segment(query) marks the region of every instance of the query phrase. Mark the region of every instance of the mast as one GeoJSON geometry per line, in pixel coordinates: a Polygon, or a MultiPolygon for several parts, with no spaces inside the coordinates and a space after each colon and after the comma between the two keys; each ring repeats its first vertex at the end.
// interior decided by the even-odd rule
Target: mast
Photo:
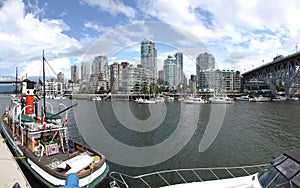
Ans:
{"type": "Polygon", "coordinates": [[[18,67],[16,67],[16,78],[15,89],[16,91],[15,92],[17,97],[18,92],[17,94],[17,89],[18,85],[17,87],[18,81],[17,83],[18,79],[18,67]]]}
{"type": "Polygon", "coordinates": [[[42,58],[43,66],[43,99],[44,97],[43,104],[43,109],[45,115],[46,113],[46,98],[45,83],[46,85],[45,80],[45,64],[44,49],[43,51],[42,55],[43,54],[42,58]]]}

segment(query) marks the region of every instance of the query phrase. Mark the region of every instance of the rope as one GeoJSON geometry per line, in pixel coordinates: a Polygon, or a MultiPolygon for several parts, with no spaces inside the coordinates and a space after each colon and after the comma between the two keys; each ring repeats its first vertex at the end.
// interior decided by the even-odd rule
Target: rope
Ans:
{"type": "Polygon", "coordinates": [[[95,161],[100,160],[100,157],[98,156],[94,156],[94,159],[90,166],[91,172],[88,180],[88,184],[87,184],[86,188],[89,188],[90,180],[94,169],[95,163],[95,161]]]}
{"type": "Polygon", "coordinates": [[[0,158],[0,160],[8,160],[21,159],[28,158],[24,156],[19,156],[21,157],[17,157],[5,158],[0,158]]]}

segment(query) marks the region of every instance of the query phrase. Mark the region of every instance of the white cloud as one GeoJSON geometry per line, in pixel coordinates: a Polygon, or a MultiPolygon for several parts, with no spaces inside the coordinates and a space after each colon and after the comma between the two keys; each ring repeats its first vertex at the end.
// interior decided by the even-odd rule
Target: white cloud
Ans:
{"type": "Polygon", "coordinates": [[[114,16],[116,16],[119,14],[123,14],[129,18],[134,18],[135,16],[135,11],[132,7],[128,6],[127,6],[122,2],[114,0],[81,0],[82,3],[85,3],[89,5],[90,6],[94,6],[98,7],[101,11],[106,12],[114,16]]]}
{"type": "MultiPolygon", "coordinates": [[[[20,71],[27,72],[29,76],[32,73],[36,73],[33,68],[38,68],[38,66],[31,66],[38,64],[38,60],[41,63],[42,50],[45,50],[48,57],[61,57],[73,51],[78,50],[83,47],[76,39],[68,37],[64,32],[70,29],[68,25],[63,20],[57,19],[40,19],[31,13],[25,13],[24,3],[20,0],[11,0],[9,1],[4,1],[3,5],[0,9],[0,23],[1,27],[0,32],[0,52],[1,50],[0,61],[1,64],[9,64],[11,67],[20,66],[20,71]]],[[[63,68],[61,65],[57,67],[63,68]]],[[[14,69],[9,71],[14,72],[14,69]]]]}
{"type": "MultiPolygon", "coordinates": [[[[298,40],[299,34],[300,24],[297,20],[300,15],[300,2],[296,0],[281,1],[277,0],[269,2],[255,0],[251,1],[236,0],[220,1],[214,1],[208,0],[200,1],[194,0],[175,2],[171,0],[155,0],[148,3],[141,1],[138,3],[141,11],[146,14],[166,23],[171,23],[189,31],[197,36],[213,53],[221,67],[230,67],[230,62],[236,62],[231,66],[241,65],[241,69],[252,64],[257,65],[261,65],[261,59],[265,56],[268,60],[264,61],[271,61],[273,56],[279,51],[286,54],[290,53],[290,49],[280,49],[286,44],[290,44],[289,40],[298,40]],[[235,57],[229,55],[235,53],[245,53],[244,57],[237,59],[230,59],[235,57]],[[240,46],[243,41],[249,43],[248,46],[240,46]],[[272,54],[267,57],[266,54],[272,54]],[[273,34],[267,33],[272,32],[273,34]]],[[[295,41],[291,47],[293,48],[297,41],[295,41]]],[[[182,44],[186,41],[182,40],[182,44]]]]}

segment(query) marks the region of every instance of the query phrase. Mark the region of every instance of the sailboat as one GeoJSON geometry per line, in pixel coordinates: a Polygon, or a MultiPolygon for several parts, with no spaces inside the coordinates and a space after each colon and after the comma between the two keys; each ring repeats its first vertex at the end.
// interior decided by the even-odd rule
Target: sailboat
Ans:
{"type": "Polygon", "coordinates": [[[29,80],[23,80],[23,94],[17,98],[12,98],[9,106],[2,116],[2,123],[0,127],[3,135],[9,146],[13,149],[14,155],[33,175],[36,179],[46,187],[56,187],[65,185],[67,176],[73,173],[77,174],[79,181],[79,186],[84,187],[94,187],[104,183],[109,171],[109,168],[105,161],[105,156],[99,152],[92,149],[73,140],[70,136],[68,130],[68,122],[67,111],[77,105],[76,104],[66,107],[63,111],[53,114],[46,112],[45,81],[45,60],[43,51],[43,103],[41,112],[39,117],[38,104],[34,99],[36,94],[35,83],[29,80]],[[67,115],[64,117],[60,116],[63,112],[67,115]]]}

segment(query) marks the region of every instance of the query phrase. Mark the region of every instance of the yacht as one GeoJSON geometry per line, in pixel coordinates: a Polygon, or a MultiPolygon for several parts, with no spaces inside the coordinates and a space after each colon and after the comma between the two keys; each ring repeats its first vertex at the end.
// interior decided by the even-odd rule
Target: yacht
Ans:
{"type": "Polygon", "coordinates": [[[277,95],[271,100],[274,101],[283,101],[287,100],[287,98],[283,96],[277,95]]]}
{"type": "Polygon", "coordinates": [[[164,185],[158,187],[171,188],[279,188],[277,187],[286,188],[300,188],[300,150],[295,150],[293,151],[287,152],[281,155],[269,164],[265,164],[249,166],[237,167],[204,168],[182,169],[170,170],[155,172],[137,176],[131,176],[117,172],[111,172],[110,175],[113,181],[112,185],[116,187],[121,187],[120,185],[127,187],[132,187],[124,180],[127,179],[140,181],[143,186],[152,187],[150,182],[145,180],[151,178],[161,180],[164,185]],[[237,170],[244,172],[245,175],[239,176],[234,175],[237,170]],[[176,183],[174,185],[168,177],[173,177],[176,183]],[[205,180],[209,174],[214,178],[209,178],[209,180],[205,180]],[[188,181],[185,177],[192,179],[192,182],[188,181]]]}
{"type": "Polygon", "coordinates": [[[202,104],[207,103],[209,102],[201,97],[195,97],[191,96],[189,97],[185,99],[184,98],[184,103],[191,104],[202,104]]]}
{"type": "Polygon", "coordinates": [[[249,95],[245,95],[247,96],[243,95],[239,97],[235,97],[236,100],[239,101],[249,101],[250,97],[249,95]]]}
{"type": "Polygon", "coordinates": [[[259,97],[255,96],[254,97],[253,103],[254,102],[267,102],[271,101],[271,97],[266,97],[262,95],[257,96],[259,97]]]}
{"type": "Polygon", "coordinates": [[[215,96],[210,98],[209,97],[209,101],[214,104],[230,104],[234,103],[233,99],[232,99],[227,96],[215,96]]]}
{"type": "Polygon", "coordinates": [[[94,101],[101,101],[103,99],[99,96],[96,96],[91,99],[94,101]]]}

